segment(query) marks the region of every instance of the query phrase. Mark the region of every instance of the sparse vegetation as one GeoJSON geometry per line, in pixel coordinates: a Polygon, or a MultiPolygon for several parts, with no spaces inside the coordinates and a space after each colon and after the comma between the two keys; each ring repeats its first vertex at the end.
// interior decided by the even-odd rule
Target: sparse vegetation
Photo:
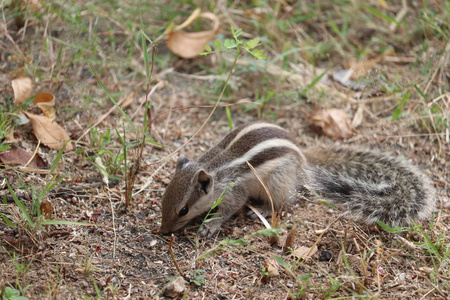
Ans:
{"type": "MultiPolygon", "coordinates": [[[[404,298],[415,299],[446,299],[450,296],[449,175],[450,49],[450,2],[445,0],[411,1],[274,1],[105,1],[2,0],[1,6],[0,44],[0,253],[0,296],[5,299],[107,299],[164,297],[162,288],[173,276],[182,275],[189,284],[177,295],[188,299],[284,299],[404,298]],[[394,152],[420,166],[435,184],[438,208],[433,220],[404,228],[391,228],[381,223],[377,228],[362,227],[325,205],[309,204],[301,198],[297,205],[287,207],[280,220],[279,229],[265,230],[260,221],[242,216],[228,222],[219,235],[209,239],[197,236],[198,225],[175,236],[170,247],[176,260],[170,257],[167,238],[159,234],[161,194],[175,170],[174,149],[194,159],[211,146],[234,125],[258,118],[269,119],[287,128],[302,147],[339,142],[366,148],[375,148],[394,152]],[[206,48],[203,56],[182,60],[168,50],[164,33],[189,17],[196,8],[216,14],[221,23],[221,31],[206,48]],[[75,150],[55,149],[38,140],[22,112],[43,115],[33,99],[41,91],[55,95],[55,124],[59,124],[69,136],[75,150]],[[311,125],[311,114],[326,108],[338,108],[350,116],[352,137],[345,139],[318,134],[311,125]],[[281,250],[290,228],[297,227],[294,247],[318,247],[319,253],[303,259],[281,250]],[[10,81],[22,77],[31,78],[33,88],[20,104],[10,81]],[[3,154],[18,148],[24,150],[30,157],[12,158],[3,154]],[[272,247],[267,241],[267,236],[279,235],[280,242],[272,247]],[[33,162],[39,158],[45,161],[46,167],[33,162]],[[318,257],[325,251],[331,256],[323,260],[318,257]]],[[[200,31],[209,27],[209,21],[197,19],[185,30],[200,31]]]]}

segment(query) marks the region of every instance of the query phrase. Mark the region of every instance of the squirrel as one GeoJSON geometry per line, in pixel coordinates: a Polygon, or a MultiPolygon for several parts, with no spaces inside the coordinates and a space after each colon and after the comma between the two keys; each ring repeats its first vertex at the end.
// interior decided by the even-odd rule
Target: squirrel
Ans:
{"type": "Polygon", "coordinates": [[[326,200],[344,207],[345,213],[350,213],[355,220],[368,224],[374,224],[379,220],[391,226],[401,226],[409,224],[412,219],[427,219],[434,210],[435,205],[434,192],[429,179],[414,166],[386,153],[368,150],[362,150],[347,146],[315,147],[303,151],[298,148],[285,130],[277,125],[261,121],[257,121],[242,125],[233,130],[216,145],[206,152],[196,161],[190,161],[182,155],[178,160],[175,173],[162,198],[162,212],[161,233],[165,234],[177,231],[195,218],[207,213],[218,199],[223,196],[222,200],[216,208],[216,213],[210,222],[204,224],[199,234],[211,236],[221,227],[222,223],[236,213],[250,200],[260,200],[266,205],[272,205],[264,188],[246,162],[255,168],[271,195],[275,210],[294,200],[296,195],[308,193],[322,197],[326,200]]]}

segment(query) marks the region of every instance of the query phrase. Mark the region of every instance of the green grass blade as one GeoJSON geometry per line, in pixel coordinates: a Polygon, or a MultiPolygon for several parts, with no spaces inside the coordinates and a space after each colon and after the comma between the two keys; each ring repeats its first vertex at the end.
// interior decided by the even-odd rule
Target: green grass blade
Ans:
{"type": "Polygon", "coordinates": [[[394,23],[398,25],[400,24],[400,22],[378,10],[370,6],[361,3],[358,5],[363,8],[369,12],[373,15],[385,20],[391,23],[394,23]]]}
{"type": "Polygon", "coordinates": [[[8,181],[6,181],[8,188],[14,201],[21,211],[28,223],[31,227],[34,227],[35,223],[32,220],[23,202],[18,199],[14,191],[10,185],[8,181]]]}
{"type": "Polygon", "coordinates": [[[3,213],[0,213],[0,215],[8,227],[12,228],[16,228],[16,225],[9,220],[3,213]]]}

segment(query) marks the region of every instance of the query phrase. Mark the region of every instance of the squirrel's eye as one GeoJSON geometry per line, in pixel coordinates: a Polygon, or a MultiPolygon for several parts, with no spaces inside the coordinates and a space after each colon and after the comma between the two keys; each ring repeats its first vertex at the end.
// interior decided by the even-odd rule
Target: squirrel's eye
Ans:
{"type": "Polygon", "coordinates": [[[186,206],[182,208],[179,213],[179,217],[186,215],[188,212],[189,211],[188,206],[186,206]]]}

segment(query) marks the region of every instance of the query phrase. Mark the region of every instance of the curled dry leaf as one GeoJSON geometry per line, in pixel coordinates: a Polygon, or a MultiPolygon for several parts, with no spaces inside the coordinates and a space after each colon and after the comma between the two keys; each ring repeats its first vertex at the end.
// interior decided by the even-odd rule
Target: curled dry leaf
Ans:
{"type": "Polygon", "coordinates": [[[34,101],[33,99],[33,103],[37,105],[49,119],[54,120],[56,115],[55,108],[54,109],[55,103],[55,98],[53,94],[49,93],[40,93],[36,95],[34,101]]]}
{"type": "Polygon", "coordinates": [[[46,199],[43,199],[40,205],[41,212],[45,219],[50,220],[52,219],[52,215],[54,211],[53,207],[51,203],[51,202],[46,199]]]}
{"type": "Polygon", "coordinates": [[[27,99],[31,96],[32,86],[32,79],[28,77],[21,77],[19,78],[13,79],[12,82],[11,82],[14,94],[14,104],[16,105],[21,104],[27,99]]]}
{"type": "Polygon", "coordinates": [[[350,119],[344,111],[339,109],[328,109],[316,113],[311,116],[311,120],[313,124],[319,127],[323,132],[326,135],[336,139],[341,138],[347,138],[352,137],[353,131],[350,125],[351,123],[350,119]]]}
{"type": "Polygon", "coordinates": [[[286,253],[292,250],[293,249],[297,231],[295,225],[289,232],[286,238],[285,243],[283,248],[283,252],[286,253]]]}
{"type": "Polygon", "coordinates": [[[30,113],[25,113],[30,120],[32,125],[35,136],[45,145],[50,148],[58,150],[62,148],[67,141],[69,141],[66,146],[65,150],[69,151],[74,150],[71,141],[70,143],[70,138],[66,131],[59,125],[55,122],[53,122],[48,118],[44,116],[35,115],[30,113]]]}
{"type": "Polygon", "coordinates": [[[272,277],[277,277],[280,275],[278,269],[278,264],[272,259],[266,259],[266,260],[264,263],[265,273],[262,278],[262,280],[264,283],[268,283],[272,277]]]}
{"type": "Polygon", "coordinates": [[[39,154],[34,155],[21,148],[13,147],[0,153],[0,163],[11,166],[27,166],[32,168],[36,168],[40,169],[47,168],[47,165],[39,154]]]}
{"type": "Polygon", "coordinates": [[[306,247],[302,246],[293,251],[292,253],[295,257],[304,259],[311,258],[314,254],[318,252],[318,250],[317,246],[310,247],[306,247]]]}
{"type": "Polygon", "coordinates": [[[167,47],[175,54],[183,58],[192,58],[198,56],[200,52],[205,50],[205,47],[209,41],[213,40],[215,35],[220,31],[220,23],[218,18],[215,14],[208,12],[200,13],[200,9],[196,9],[190,17],[182,24],[176,27],[171,31],[167,33],[167,47]],[[181,30],[191,24],[196,18],[202,18],[211,20],[213,23],[213,28],[207,31],[193,32],[186,32],[181,30]]]}
{"type": "Polygon", "coordinates": [[[21,113],[17,114],[15,120],[14,118],[14,122],[17,124],[15,125],[23,125],[29,123],[30,121],[23,112],[19,112],[21,113]]]}

